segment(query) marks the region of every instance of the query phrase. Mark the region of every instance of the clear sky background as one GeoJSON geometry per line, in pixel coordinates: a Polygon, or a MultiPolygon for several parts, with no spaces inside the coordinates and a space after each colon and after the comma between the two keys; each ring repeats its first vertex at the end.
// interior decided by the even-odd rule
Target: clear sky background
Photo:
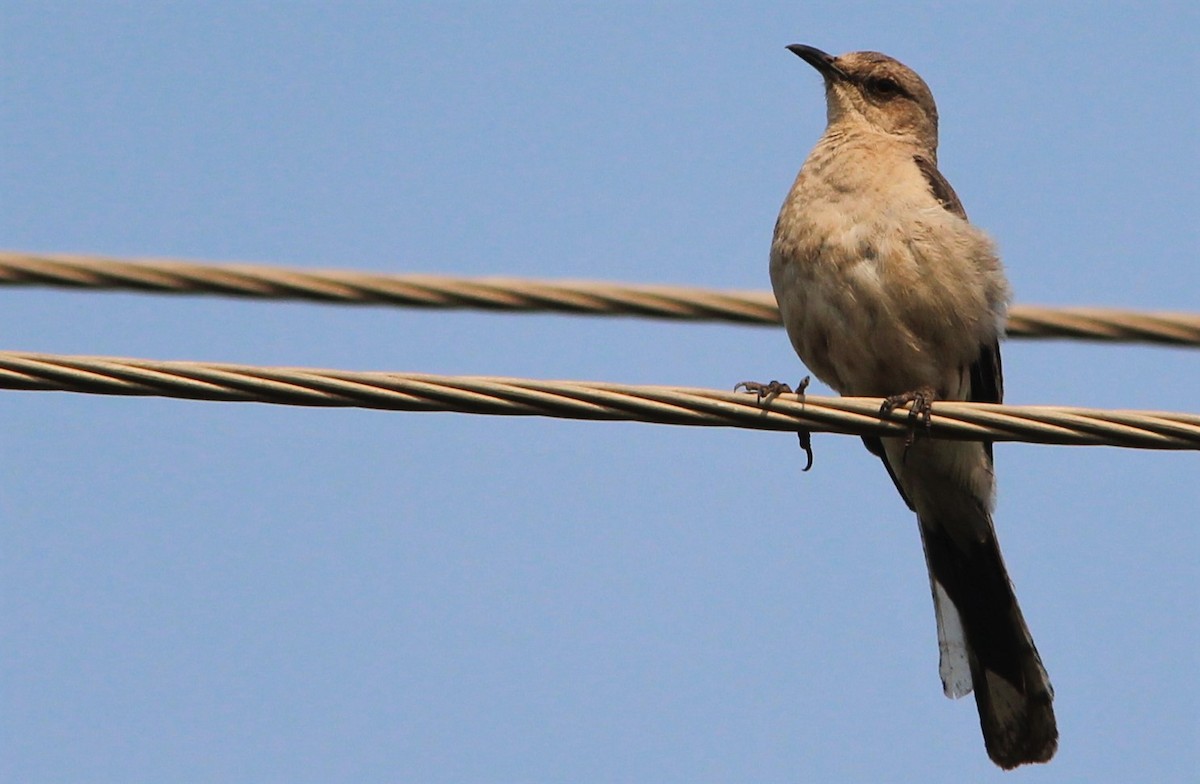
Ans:
{"type": "MultiPolygon", "coordinates": [[[[997,527],[1017,591],[1056,689],[1062,748],[1053,763],[1004,775],[986,760],[972,698],[950,702],[940,693],[933,614],[916,525],[878,464],[854,437],[817,436],[815,470],[805,475],[791,434],[533,419],[316,409],[0,391],[0,779],[27,782],[413,781],[417,782],[1182,781],[1200,769],[1200,455],[1102,448],[999,445],[997,527]]],[[[998,240],[1019,303],[1199,310],[1200,6],[1194,3],[427,3],[5,3],[0,6],[0,245],[19,249],[451,274],[581,278],[765,290],[769,238],[779,204],[825,121],[820,78],[783,46],[882,50],[915,67],[932,87],[942,113],[941,165],[972,217],[998,240]]],[[[559,316],[439,312],[12,288],[0,290],[4,349],[323,367],[730,387],[741,379],[799,378],[804,372],[780,329],[559,316]]],[[[1200,411],[1197,350],[1011,340],[1004,349],[1008,402],[1200,411]]]]}

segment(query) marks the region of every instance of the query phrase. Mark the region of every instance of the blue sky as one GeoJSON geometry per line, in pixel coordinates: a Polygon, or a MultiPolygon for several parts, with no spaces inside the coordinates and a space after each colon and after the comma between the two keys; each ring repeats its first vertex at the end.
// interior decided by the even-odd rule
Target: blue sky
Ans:
{"type": "MultiPolygon", "coordinates": [[[[748,431],[0,392],[0,775],[11,781],[412,781],[429,782],[1187,780],[1200,768],[1198,455],[1022,445],[998,446],[999,534],[1017,591],[1056,690],[1062,749],[1052,764],[1004,775],[986,760],[972,702],[941,696],[932,610],[915,523],[857,438],[817,436],[815,470],[803,475],[793,436],[748,431]]],[[[768,240],[780,201],[824,123],[820,80],[783,46],[884,50],[920,71],[935,92],[942,115],[941,165],[975,221],[996,237],[1020,303],[1198,310],[1200,13],[1194,3],[366,4],[164,3],[7,3],[0,7],[1,246],[18,249],[471,275],[486,274],[766,289],[768,240]]],[[[576,317],[420,311],[0,288],[4,349],[268,364],[729,387],[745,378],[799,378],[804,372],[780,329],[576,317]]],[[[1196,350],[1013,340],[1004,347],[1008,402],[1197,411],[1196,350]]]]}

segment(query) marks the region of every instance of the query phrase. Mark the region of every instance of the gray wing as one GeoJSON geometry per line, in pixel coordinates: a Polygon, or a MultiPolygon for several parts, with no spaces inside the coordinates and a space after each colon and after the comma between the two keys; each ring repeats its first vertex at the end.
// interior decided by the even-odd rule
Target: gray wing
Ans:
{"type": "Polygon", "coordinates": [[[959,198],[953,188],[938,170],[932,160],[918,154],[914,160],[927,182],[934,197],[950,212],[968,221],[965,210],[959,198]]]}

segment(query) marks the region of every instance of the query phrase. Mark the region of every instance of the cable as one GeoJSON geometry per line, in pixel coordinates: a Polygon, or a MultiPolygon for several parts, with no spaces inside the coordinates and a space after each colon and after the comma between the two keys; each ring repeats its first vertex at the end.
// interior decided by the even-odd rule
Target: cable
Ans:
{"type": "MultiPolygon", "coordinates": [[[[257,402],[290,405],[550,417],[787,431],[806,430],[853,434],[906,435],[908,430],[906,410],[880,416],[880,399],[806,396],[802,403],[789,394],[761,404],[754,395],[708,389],[505,378],[327,370],[7,352],[0,352],[0,388],[168,397],[199,400],[257,402]]],[[[930,436],[943,438],[1187,450],[1200,449],[1200,414],[942,402],[934,404],[930,436]]]]}
{"type": "MultiPolygon", "coordinates": [[[[580,281],[545,281],[510,278],[472,278],[426,275],[389,275],[337,270],[317,271],[259,265],[214,265],[152,260],[134,262],[94,257],[0,251],[0,285],[51,286],[184,294],[209,294],[255,298],[273,298],[347,304],[366,304],[449,309],[475,308],[488,310],[546,312],[777,325],[781,320],[770,292],[724,291],[685,287],[615,284],[580,281]]],[[[1016,305],[1009,310],[1008,335],[1025,338],[1067,338],[1200,347],[1200,315],[1168,312],[1151,313],[1105,308],[1048,308],[1016,305]]]]}

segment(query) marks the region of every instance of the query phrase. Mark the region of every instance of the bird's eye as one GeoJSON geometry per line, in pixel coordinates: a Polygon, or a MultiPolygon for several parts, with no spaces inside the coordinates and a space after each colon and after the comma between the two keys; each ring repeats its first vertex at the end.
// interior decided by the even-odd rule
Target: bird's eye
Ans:
{"type": "Polygon", "coordinates": [[[889,98],[897,95],[902,92],[901,88],[898,82],[893,79],[886,77],[872,78],[868,83],[869,89],[874,93],[882,97],[889,98]]]}

